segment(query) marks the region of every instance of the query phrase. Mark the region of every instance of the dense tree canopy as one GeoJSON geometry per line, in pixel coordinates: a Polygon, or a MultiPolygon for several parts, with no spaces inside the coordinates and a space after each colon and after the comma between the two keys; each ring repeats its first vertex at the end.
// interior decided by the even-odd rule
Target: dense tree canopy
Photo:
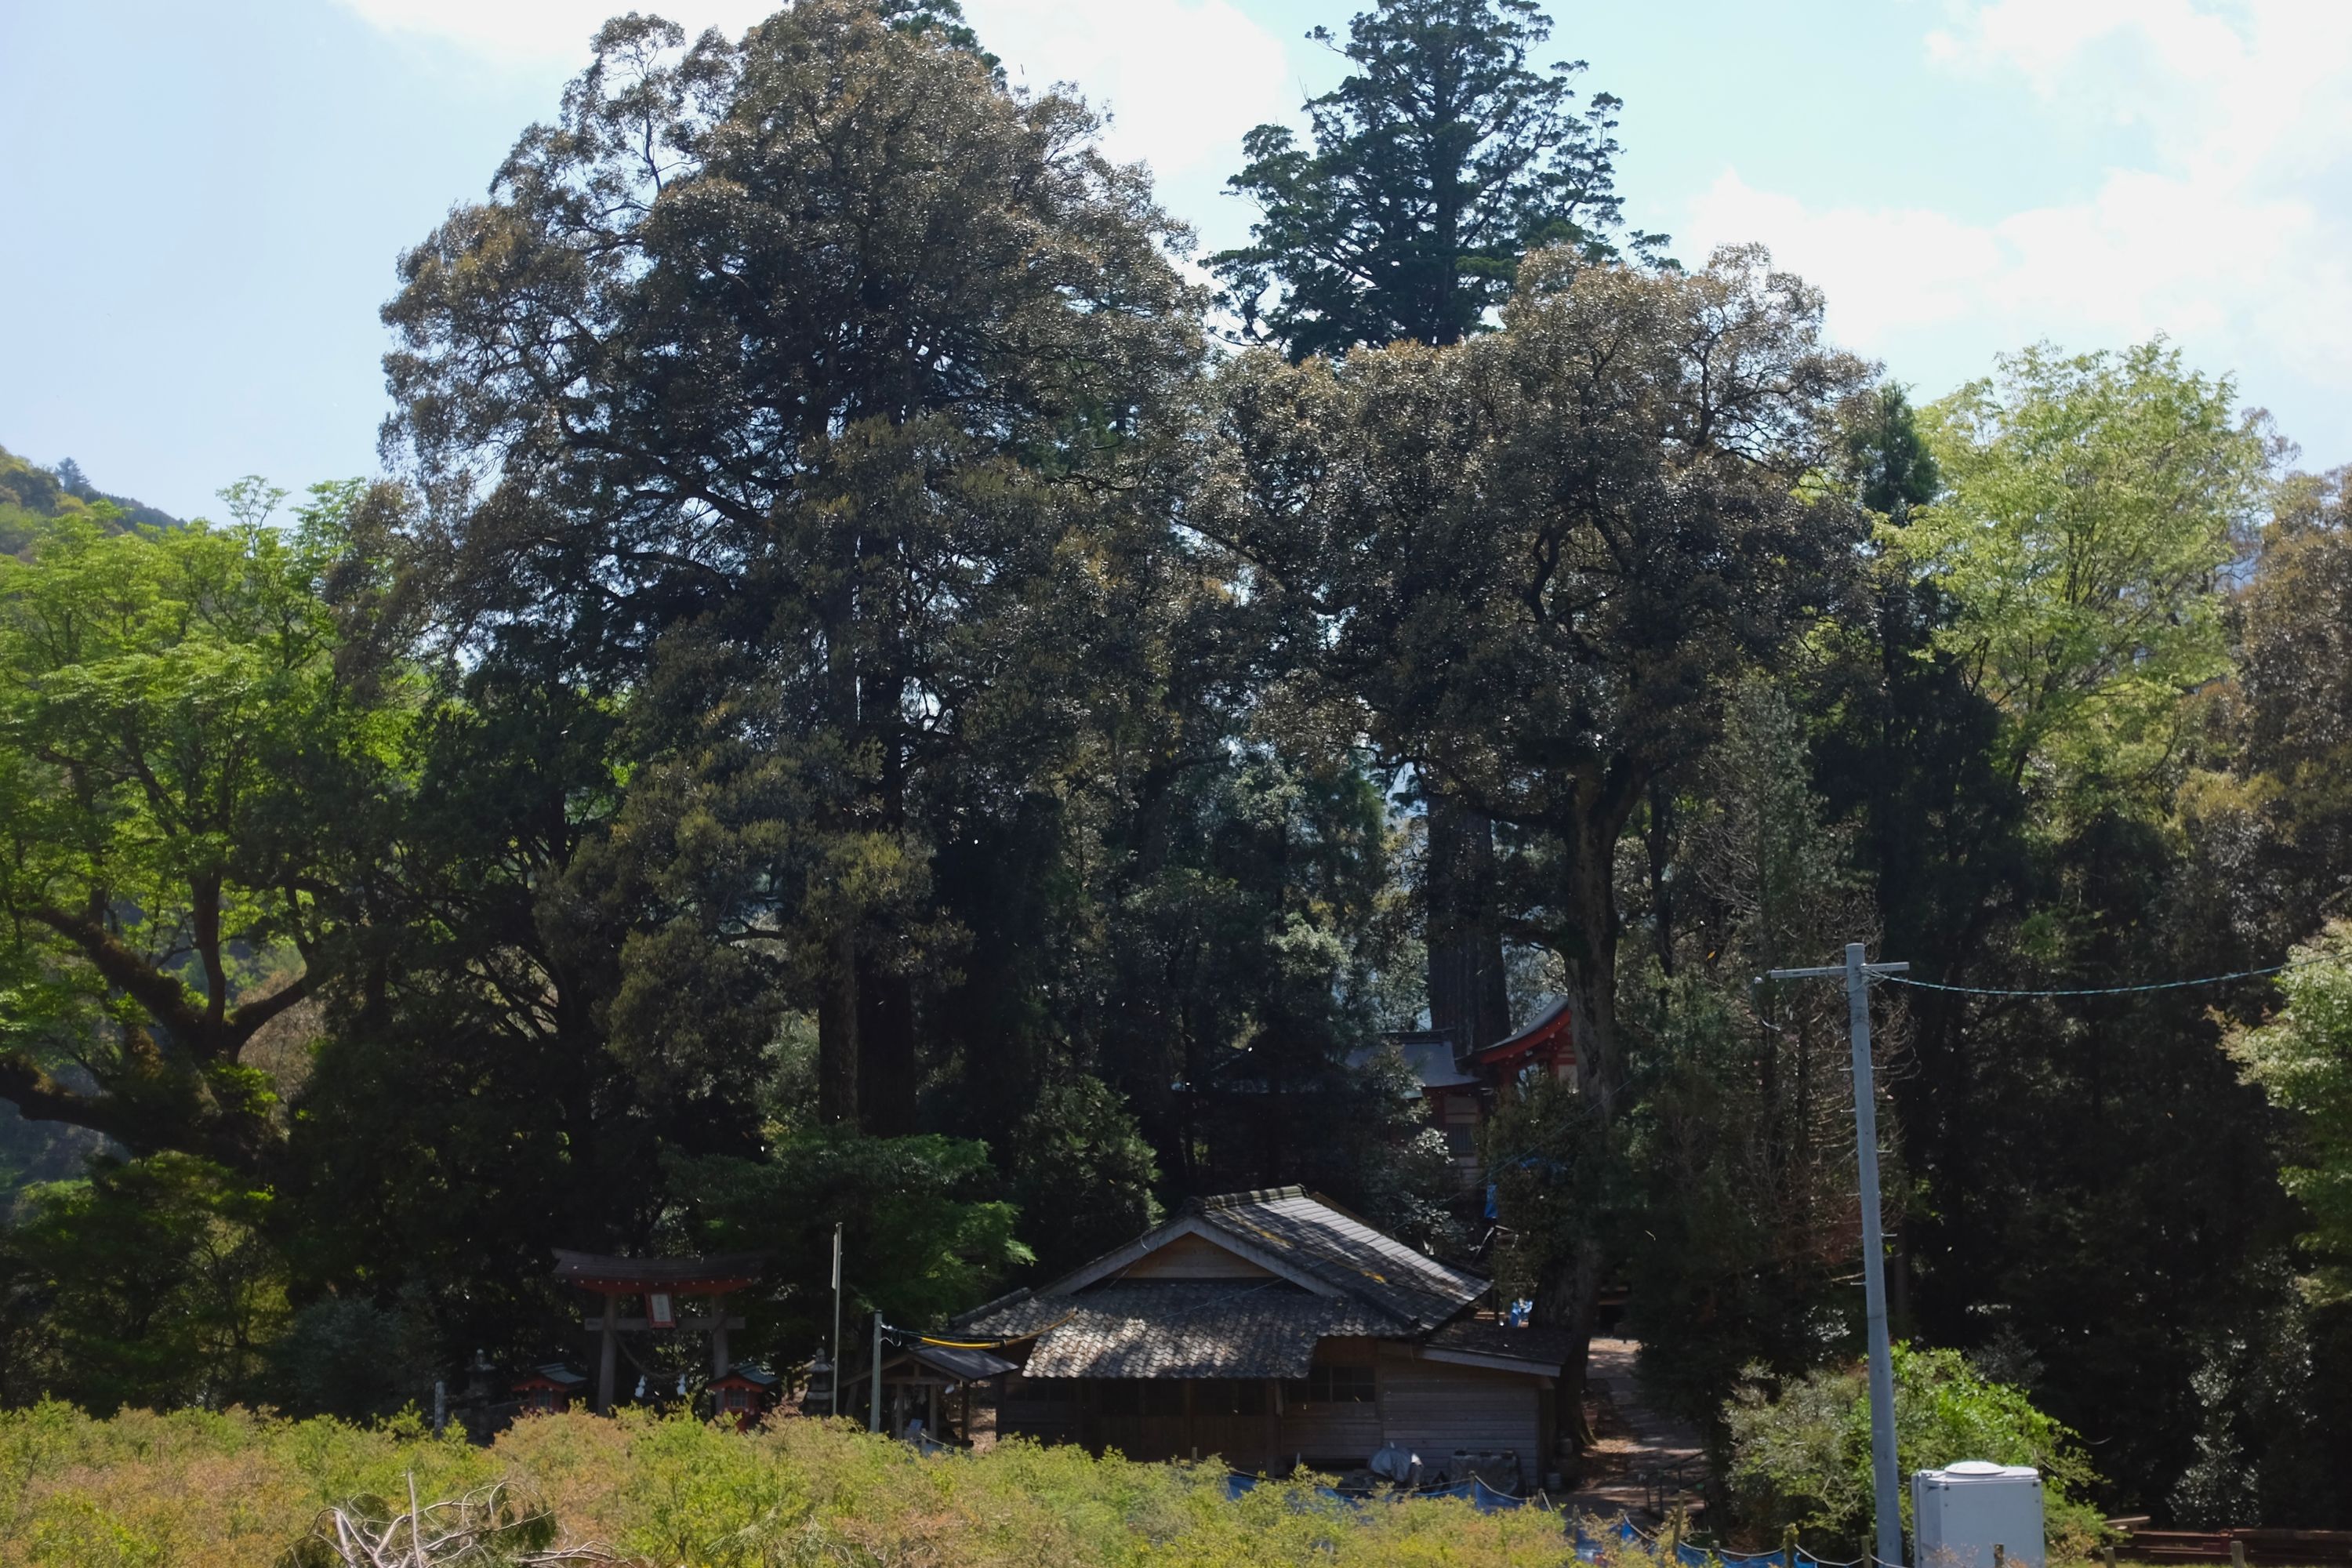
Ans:
{"type": "MultiPolygon", "coordinates": [[[[226,491],[231,522],[180,524],[0,452],[0,1097],[26,1119],[0,1125],[0,1400],[279,1405],[382,1417],[478,1369],[577,1354],[580,1308],[549,1279],[549,1249],[767,1252],[735,1352],[788,1368],[830,1332],[832,1227],[845,1227],[846,1311],[920,1324],[1110,1248],[1192,1196],[1301,1181],[1588,1334],[1603,1287],[1622,1287],[1649,1395],[1700,1426],[1738,1520],[1846,1532],[1858,1510],[1859,1237],[1842,998],[1754,977],[1863,940],[1940,986],[1878,996],[1888,1275],[1921,1456],[1987,1445],[2053,1460],[2071,1499],[2200,1524],[2323,1522],[2352,1477],[2352,1307],[2336,1293],[2345,1247],[2344,896],[2352,863],[2352,573],[2343,475],[2290,475],[2265,423],[2163,341],[2105,355],[2031,347],[1927,401],[1826,341],[1821,296],[1752,247],[1668,265],[1616,205],[1612,99],[1576,106],[1528,0],[1383,0],[1354,19],[1305,139],[1261,127],[1233,184],[1259,206],[1222,306],[1187,281],[1184,237],[1072,94],[1015,90],[954,5],[798,0],[735,39],[629,15],[491,182],[400,260],[384,483],[322,485],[289,516],[257,481],[226,491]],[[1478,1045],[1566,1000],[1575,1080],[1497,1085],[1481,1146],[1449,1148],[1385,1037],[1425,1025],[1478,1045]]],[[[694,1355],[646,1340],[651,1383],[701,1376],[694,1355]]]]}

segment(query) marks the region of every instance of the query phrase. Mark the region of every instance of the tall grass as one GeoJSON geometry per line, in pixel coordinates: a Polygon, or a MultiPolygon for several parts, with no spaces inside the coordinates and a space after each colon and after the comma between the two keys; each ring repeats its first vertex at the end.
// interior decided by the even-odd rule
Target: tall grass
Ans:
{"type": "Polygon", "coordinates": [[[843,1424],[792,1420],[747,1436],[683,1419],[529,1417],[486,1448],[431,1436],[413,1421],[367,1429],[329,1420],[286,1421],[241,1412],[131,1413],[100,1421],[53,1404],[0,1415],[0,1563],[26,1568],[271,1568],[325,1508],[366,1496],[405,1499],[410,1479],[429,1501],[502,1482],[511,1496],[551,1511],[562,1543],[595,1543],[656,1568],[1254,1568],[1288,1563],[1325,1568],[1549,1568],[1570,1557],[1558,1516],[1535,1511],[1480,1515],[1460,1501],[1352,1509],[1301,1485],[1269,1484],[1229,1501],[1219,1468],[1149,1465],[1014,1442],[983,1455],[928,1458],[843,1424]]]}

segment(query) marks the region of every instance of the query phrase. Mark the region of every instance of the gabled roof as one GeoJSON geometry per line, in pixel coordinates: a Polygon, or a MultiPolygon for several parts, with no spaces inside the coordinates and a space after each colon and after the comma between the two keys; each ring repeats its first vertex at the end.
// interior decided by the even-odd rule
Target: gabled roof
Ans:
{"type": "Polygon", "coordinates": [[[1335,1336],[1396,1336],[1407,1330],[1394,1318],[1342,1298],[1318,1296],[1278,1279],[1255,1281],[1150,1281],[1100,1286],[1070,1298],[1045,1298],[1019,1304],[999,1315],[1009,1325],[1036,1325],[1041,1306],[1055,1312],[1044,1321],[1023,1373],[1028,1377],[1190,1378],[1305,1377],[1318,1340],[1335,1336]]]}
{"type": "Polygon", "coordinates": [[[722,1375],[712,1379],[709,1386],[714,1387],[739,1383],[764,1390],[775,1388],[781,1381],[776,1374],[761,1367],[746,1363],[735,1363],[722,1375]]]}
{"type": "Polygon", "coordinates": [[[1543,1047],[1562,1044],[1573,1047],[1573,1029],[1570,1001],[1563,998],[1539,1013],[1533,1020],[1518,1032],[1473,1051],[1472,1060],[1488,1065],[1503,1063],[1543,1047]]]}
{"type": "Polygon", "coordinates": [[[1353,1053],[1349,1058],[1349,1066],[1360,1070],[1375,1060],[1382,1049],[1393,1047],[1405,1062],[1424,1094],[1433,1089],[1477,1086],[1479,1079],[1458,1067],[1450,1037],[1426,1032],[1391,1036],[1379,1047],[1369,1047],[1353,1053]]]}
{"type": "Polygon", "coordinates": [[[1203,1200],[1199,1217],[1223,1239],[1275,1257],[1325,1285],[1425,1331],[1444,1322],[1486,1291],[1490,1281],[1442,1263],[1296,1186],[1203,1200]]]}
{"type": "MultiPolygon", "coordinates": [[[[919,1342],[889,1351],[884,1361],[885,1383],[890,1382],[892,1372],[914,1363],[957,1382],[981,1382],[1018,1369],[1018,1364],[983,1350],[970,1347],[934,1345],[919,1342]]],[[[843,1379],[844,1390],[869,1382],[872,1374],[870,1363],[862,1359],[843,1379]]],[[[991,1309],[983,1308],[978,1310],[983,1314],[991,1309]]]]}
{"type": "MultiPolygon", "coordinates": [[[[1055,1319],[1083,1304],[1088,1294],[1118,1287],[1123,1272],[1180,1237],[1195,1236],[1256,1266],[1301,1292],[1346,1306],[1348,1320],[1364,1326],[1325,1331],[1408,1336],[1424,1332],[1454,1317],[1489,1289],[1487,1280],[1441,1263],[1296,1186],[1239,1193],[1198,1201],[1188,1212],[1035,1292],[1034,1297],[992,1303],[965,1320],[975,1331],[1010,1339],[1039,1333],[1055,1319]]],[[[1177,1287],[1174,1281],[1133,1282],[1127,1289],[1165,1291],[1177,1287]]]]}

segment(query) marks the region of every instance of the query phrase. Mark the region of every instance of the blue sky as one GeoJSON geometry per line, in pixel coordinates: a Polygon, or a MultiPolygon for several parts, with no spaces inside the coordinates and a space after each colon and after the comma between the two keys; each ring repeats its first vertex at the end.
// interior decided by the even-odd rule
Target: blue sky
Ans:
{"type": "MultiPolygon", "coordinates": [[[[2090,350],[2169,333],[2201,370],[2235,375],[2243,401],[2267,406],[2314,468],[2352,460],[2352,0],[1712,0],[1580,6],[1556,0],[1557,53],[1591,61],[1587,82],[1624,98],[1621,183],[1633,222],[1670,232],[1685,259],[1721,241],[1759,239],[1828,291],[1832,331],[1928,397],[1988,370],[1995,353],[2040,338],[2090,350]]],[[[0,247],[0,445],[45,463],[73,456],[100,484],[184,514],[206,510],[218,486],[249,471],[288,486],[373,470],[384,337],[374,312],[393,286],[394,259],[455,202],[476,197],[522,125],[549,114],[607,4],[562,0],[0,0],[0,178],[10,239],[0,247]]],[[[1286,117],[1335,70],[1306,28],[1346,22],[1346,0],[966,0],[968,14],[1020,80],[1072,80],[1113,111],[1112,149],[1152,163],[1166,204],[1214,247],[1242,236],[1249,211],[1220,191],[1247,126],[1286,117]]],[[[757,0],[697,0],[661,7],[680,22],[739,28],[766,7],[757,0]]]]}

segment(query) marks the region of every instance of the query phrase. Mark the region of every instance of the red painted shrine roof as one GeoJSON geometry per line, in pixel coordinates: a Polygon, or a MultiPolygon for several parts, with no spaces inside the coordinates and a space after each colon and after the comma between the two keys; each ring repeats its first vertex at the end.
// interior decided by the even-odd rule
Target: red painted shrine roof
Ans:
{"type": "Polygon", "coordinates": [[[1519,1032],[1473,1052],[1472,1059],[1482,1065],[1498,1067],[1513,1064],[1538,1054],[1574,1060],[1573,1029],[1569,1002],[1563,999],[1544,1012],[1519,1032]]]}
{"type": "Polygon", "coordinates": [[[678,1294],[716,1294],[747,1289],[757,1280],[768,1262],[765,1254],[746,1253],[677,1258],[631,1258],[591,1254],[555,1248],[557,1281],[607,1294],[636,1294],[650,1290],[666,1290],[678,1294]]]}

